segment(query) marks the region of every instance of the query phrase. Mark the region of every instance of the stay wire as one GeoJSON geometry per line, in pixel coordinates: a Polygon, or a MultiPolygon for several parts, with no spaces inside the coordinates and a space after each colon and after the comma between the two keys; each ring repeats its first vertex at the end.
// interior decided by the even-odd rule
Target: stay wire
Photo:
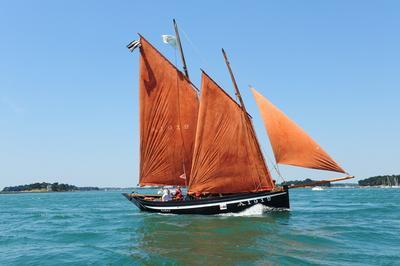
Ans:
{"type": "Polygon", "coordinates": [[[267,155],[266,156],[273,168],[276,172],[279,177],[281,178],[283,182],[287,182],[286,181],[282,175],[281,175],[278,164],[275,164],[271,158],[265,153],[263,153],[267,155]]]}
{"type": "Polygon", "coordinates": [[[206,57],[202,54],[200,50],[191,40],[188,35],[181,26],[180,29],[180,30],[183,34],[185,38],[188,42],[192,49],[200,60],[201,60],[201,62],[204,66],[208,66],[206,57]]]}

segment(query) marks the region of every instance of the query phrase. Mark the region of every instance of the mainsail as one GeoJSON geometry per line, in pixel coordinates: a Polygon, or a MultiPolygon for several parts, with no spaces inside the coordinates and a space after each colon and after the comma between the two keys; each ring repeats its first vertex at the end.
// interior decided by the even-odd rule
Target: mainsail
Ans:
{"type": "Polygon", "coordinates": [[[253,88],[252,91],[258,106],[270,139],[275,157],[277,163],[316,169],[345,173],[345,171],[300,127],[269,101],[253,88]]]}
{"type": "Polygon", "coordinates": [[[140,185],[185,185],[187,181],[179,177],[184,173],[189,180],[196,128],[198,109],[199,105],[197,93],[190,82],[183,74],[146,40],[141,35],[140,60],[140,82],[139,86],[140,116],[140,174],[139,181],[140,185]]]}
{"type": "Polygon", "coordinates": [[[253,131],[249,119],[240,106],[219,87],[208,75],[203,72],[202,79],[200,104],[191,176],[189,184],[189,193],[229,193],[250,192],[273,189],[274,185],[268,170],[265,164],[253,131]]]}

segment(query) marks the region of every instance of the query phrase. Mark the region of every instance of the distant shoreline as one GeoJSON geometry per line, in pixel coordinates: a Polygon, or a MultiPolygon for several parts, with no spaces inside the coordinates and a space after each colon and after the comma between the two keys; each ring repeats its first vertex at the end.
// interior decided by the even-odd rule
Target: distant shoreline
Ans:
{"type": "Polygon", "coordinates": [[[39,191],[0,191],[0,194],[29,194],[36,193],[34,194],[41,193],[65,193],[84,192],[114,192],[132,190],[131,188],[100,188],[97,190],[80,190],[60,191],[45,191],[47,190],[39,191]]]}
{"type": "Polygon", "coordinates": [[[82,191],[76,190],[78,191],[0,191],[0,194],[29,194],[36,193],[55,193],[72,192],[91,192],[89,191],[82,191]]]}
{"type": "MultiPolygon", "coordinates": [[[[37,183],[5,187],[0,193],[0,194],[39,193],[69,192],[105,191],[103,192],[112,191],[129,191],[145,189],[157,189],[163,186],[145,187],[129,187],[125,188],[117,187],[97,187],[93,186],[79,187],[73,185],[58,183],[37,182],[37,183]]],[[[322,184],[317,186],[335,188],[400,188],[400,175],[387,175],[385,176],[376,176],[361,180],[356,183],[330,183],[322,184]]],[[[303,184],[305,188],[311,188],[316,186],[307,186],[307,184],[313,183],[314,181],[308,178],[303,180],[298,180],[288,181],[279,185],[289,185],[287,186],[303,184]]]]}
{"type": "MultiPolygon", "coordinates": [[[[15,194],[39,194],[52,193],[50,194],[59,193],[64,193],[89,192],[113,192],[132,191],[136,189],[155,189],[157,188],[146,187],[142,188],[138,187],[140,188],[99,188],[99,190],[82,190],[60,191],[0,191],[0,195],[15,194]]],[[[361,189],[376,188],[389,189],[391,188],[396,189],[400,189],[400,186],[386,186],[382,185],[372,186],[360,186],[357,184],[350,184],[346,185],[342,185],[336,186],[335,185],[328,187],[323,187],[326,189],[348,188],[361,189]]],[[[302,188],[303,189],[310,189],[314,187],[312,186],[307,186],[302,188]]]]}
{"type": "Polygon", "coordinates": [[[36,182],[36,183],[13,186],[10,186],[3,188],[2,193],[14,193],[12,192],[21,193],[36,193],[55,192],[59,192],[80,191],[96,191],[100,189],[97,187],[78,187],[74,185],[67,184],[55,182],[55,183],[40,182],[36,182]]]}

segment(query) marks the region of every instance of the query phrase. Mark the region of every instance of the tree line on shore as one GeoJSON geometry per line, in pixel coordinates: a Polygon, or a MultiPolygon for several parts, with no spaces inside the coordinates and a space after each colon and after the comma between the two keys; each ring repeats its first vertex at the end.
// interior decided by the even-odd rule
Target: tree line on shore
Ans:
{"type": "MultiPolygon", "coordinates": [[[[304,180],[300,180],[286,181],[281,183],[282,186],[288,185],[286,186],[297,185],[305,185],[310,184],[317,181],[318,180],[313,180],[308,178],[304,180]]],[[[330,187],[331,185],[331,183],[329,182],[326,183],[318,184],[318,186],[323,186],[330,187]]]]}
{"type": "Polygon", "coordinates": [[[358,181],[358,184],[361,186],[399,186],[400,184],[400,175],[383,175],[381,176],[376,176],[365,179],[358,181]]]}
{"type": "MultiPolygon", "coordinates": [[[[400,175],[382,175],[378,176],[375,176],[371,177],[361,180],[358,181],[358,185],[361,186],[399,186],[400,184],[400,175]]],[[[294,185],[305,185],[310,184],[316,181],[317,180],[312,180],[308,178],[304,180],[298,180],[282,182],[281,185],[289,185],[287,186],[294,185]]],[[[326,186],[330,187],[331,183],[330,182],[322,184],[318,184],[318,186],[326,186]]],[[[339,186],[349,184],[347,183],[337,183],[339,184],[334,183],[334,186],[339,186]]],[[[357,184],[352,184],[355,185],[357,184]]]]}
{"type": "Polygon", "coordinates": [[[99,188],[97,187],[78,187],[73,185],[61,183],[55,182],[57,183],[37,182],[36,183],[14,186],[5,187],[2,191],[5,192],[18,192],[29,191],[33,191],[37,190],[44,191],[44,190],[57,192],[74,191],[82,191],[95,190],[99,190],[99,188]]]}

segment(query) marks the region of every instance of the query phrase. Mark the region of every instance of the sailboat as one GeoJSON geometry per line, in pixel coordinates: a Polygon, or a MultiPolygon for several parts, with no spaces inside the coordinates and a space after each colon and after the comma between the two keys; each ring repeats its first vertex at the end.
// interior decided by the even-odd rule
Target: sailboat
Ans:
{"type": "MultiPolygon", "coordinates": [[[[161,201],[160,195],[131,193],[123,193],[125,197],[143,211],[178,214],[216,214],[242,211],[257,204],[261,204],[271,208],[290,209],[289,186],[280,187],[276,185],[267,166],[252,123],[252,117],[248,113],[232,72],[226,53],[222,50],[235,90],[238,103],[202,69],[200,96],[198,88],[190,81],[175,19],[174,21],[176,40],[181,56],[184,74],[141,35],[138,41],[131,42],[128,48],[132,50],[139,47],[140,51],[139,95],[140,111],[140,161],[139,182],[140,186],[187,186],[187,195],[184,199],[165,201],[161,201]]],[[[277,163],[346,173],[343,169],[317,144],[299,127],[252,87],[253,94],[266,127],[277,163]]],[[[336,179],[343,180],[352,176],[336,179]]]]}

